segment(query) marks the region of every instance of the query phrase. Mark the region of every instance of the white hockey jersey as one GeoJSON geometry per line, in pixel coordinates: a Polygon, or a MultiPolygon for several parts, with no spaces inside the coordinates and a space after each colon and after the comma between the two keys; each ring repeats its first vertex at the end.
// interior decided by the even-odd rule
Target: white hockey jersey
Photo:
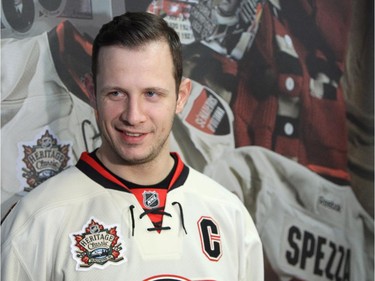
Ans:
{"type": "Polygon", "coordinates": [[[75,164],[83,151],[95,149],[100,143],[100,138],[93,138],[98,132],[96,124],[94,110],[86,103],[70,92],[58,75],[51,54],[47,33],[21,40],[13,39],[1,39],[2,62],[1,83],[1,121],[2,147],[1,160],[2,164],[1,171],[2,175],[6,175],[1,178],[1,202],[2,218],[9,209],[19,198],[23,194],[33,189],[46,179],[75,164]]]}
{"type": "Polygon", "coordinates": [[[186,105],[181,113],[176,116],[172,131],[170,144],[171,150],[179,153],[185,163],[201,172],[207,164],[223,153],[226,149],[234,149],[235,145],[233,127],[233,113],[228,103],[210,88],[192,80],[192,90],[186,105]]]}
{"type": "Polygon", "coordinates": [[[76,166],[66,170],[46,181],[20,201],[5,220],[2,227],[2,281],[23,280],[53,281],[62,280],[86,281],[119,280],[139,281],[144,280],[193,280],[198,281],[219,280],[223,281],[236,280],[263,281],[263,261],[262,246],[254,224],[247,210],[237,197],[204,175],[187,166],[176,156],[177,166],[168,189],[163,211],[157,208],[161,203],[160,191],[145,186],[135,197],[135,192],[127,188],[122,181],[107,170],[90,154],[84,153],[76,166]],[[156,227],[150,220],[150,215],[159,215],[163,217],[161,227],[156,227]]]}
{"type": "Polygon", "coordinates": [[[374,222],[358,202],[350,186],[338,186],[307,169],[303,166],[276,153],[260,147],[250,146],[240,148],[227,153],[217,160],[206,167],[205,174],[216,180],[223,185],[231,187],[233,192],[242,197],[255,222],[264,247],[264,253],[280,280],[307,280],[311,281],[338,280],[361,280],[365,281],[374,280],[374,265],[373,252],[374,222]]]}

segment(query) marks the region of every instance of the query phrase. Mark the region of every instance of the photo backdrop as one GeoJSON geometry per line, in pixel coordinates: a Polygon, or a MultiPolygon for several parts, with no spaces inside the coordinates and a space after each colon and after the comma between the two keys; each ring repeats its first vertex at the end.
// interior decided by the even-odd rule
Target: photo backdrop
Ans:
{"type": "Polygon", "coordinates": [[[73,165],[83,151],[91,151],[101,145],[90,96],[82,83],[90,70],[92,40],[102,24],[114,16],[126,11],[146,11],[160,15],[177,31],[183,44],[184,76],[193,80],[193,91],[185,110],[176,118],[171,138],[171,150],[178,151],[187,164],[215,179],[241,198],[255,221],[264,246],[266,280],[374,280],[373,247],[374,230],[373,128],[373,1],[325,0],[267,0],[158,0],[154,1],[48,0],[1,0],[1,152],[1,205],[2,219],[18,200],[48,178],[73,165]]]}

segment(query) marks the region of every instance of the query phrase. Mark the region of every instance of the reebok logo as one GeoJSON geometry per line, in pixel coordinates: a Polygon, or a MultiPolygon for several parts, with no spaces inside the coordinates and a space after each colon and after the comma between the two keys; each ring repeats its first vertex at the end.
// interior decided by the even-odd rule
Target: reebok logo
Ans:
{"type": "Polygon", "coordinates": [[[336,203],[332,200],[325,199],[323,196],[319,196],[319,205],[323,206],[324,207],[328,208],[337,212],[341,213],[342,206],[338,203],[336,203]]]}

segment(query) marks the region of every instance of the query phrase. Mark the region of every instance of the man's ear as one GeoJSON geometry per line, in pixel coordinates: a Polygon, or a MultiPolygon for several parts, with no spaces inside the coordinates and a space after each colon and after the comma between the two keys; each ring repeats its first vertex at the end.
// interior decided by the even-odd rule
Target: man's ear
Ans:
{"type": "Polygon", "coordinates": [[[187,78],[182,78],[182,80],[179,87],[177,102],[176,110],[176,114],[180,113],[183,110],[186,103],[190,95],[192,84],[191,80],[187,78]]]}
{"type": "Polygon", "coordinates": [[[87,90],[89,94],[89,98],[90,104],[95,110],[97,109],[96,106],[96,98],[94,81],[93,77],[91,73],[86,73],[84,77],[84,83],[87,90]]]}

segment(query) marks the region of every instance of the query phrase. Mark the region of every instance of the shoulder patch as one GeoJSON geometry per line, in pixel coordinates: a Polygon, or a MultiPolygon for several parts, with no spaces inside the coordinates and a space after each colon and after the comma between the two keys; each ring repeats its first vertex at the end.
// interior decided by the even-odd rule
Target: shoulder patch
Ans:
{"type": "Polygon", "coordinates": [[[94,268],[103,269],[111,264],[118,264],[127,261],[124,254],[125,249],[123,244],[123,240],[120,236],[120,231],[118,225],[105,226],[96,219],[92,217],[83,227],[82,230],[77,233],[70,234],[71,242],[71,251],[73,258],[77,263],[76,266],[76,270],[81,271],[86,271],[94,268]]]}

